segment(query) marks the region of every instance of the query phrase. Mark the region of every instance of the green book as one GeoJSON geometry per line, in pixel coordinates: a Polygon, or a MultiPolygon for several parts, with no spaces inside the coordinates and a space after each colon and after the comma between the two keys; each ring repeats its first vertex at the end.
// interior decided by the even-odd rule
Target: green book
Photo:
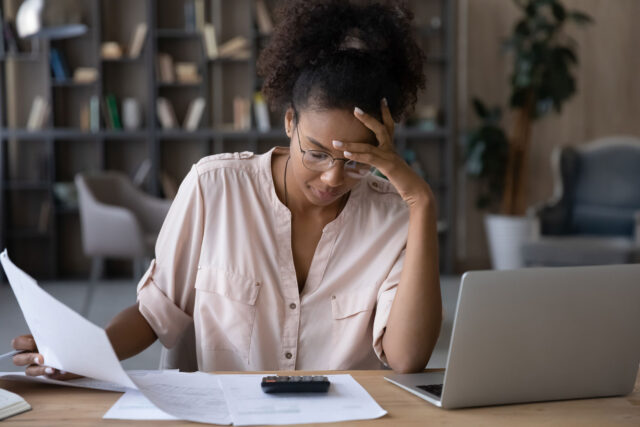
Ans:
{"type": "Polygon", "coordinates": [[[106,101],[109,115],[111,119],[111,123],[113,123],[113,129],[122,129],[122,127],[118,112],[117,104],[115,96],[112,94],[106,95],[106,101]]]}

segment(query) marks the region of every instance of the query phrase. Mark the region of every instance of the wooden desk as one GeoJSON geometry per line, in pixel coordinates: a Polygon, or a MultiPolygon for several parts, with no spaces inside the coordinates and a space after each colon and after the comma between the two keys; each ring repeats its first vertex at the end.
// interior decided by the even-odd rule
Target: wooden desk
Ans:
{"type": "MultiPolygon", "coordinates": [[[[453,410],[439,409],[383,379],[386,371],[361,371],[339,372],[309,372],[281,373],[285,375],[350,373],[389,414],[376,420],[333,423],[346,426],[385,425],[460,425],[464,426],[493,425],[557,425],[602,426],[614,424],[640,425],[640,374],[633,393],[623,397],[551,402],[453,410]]],[[[181,421],[136,421],[102,420],[102,416],[122,394],[92,390],[4,381],[0,381],[0,386],[23,396],[32,406],[32,410],[5,420],[2,426],[19,425],[73,426],[84,425],[159,425],[163,427],[188,425],[193,426],[198,424],[181,421]]]]}

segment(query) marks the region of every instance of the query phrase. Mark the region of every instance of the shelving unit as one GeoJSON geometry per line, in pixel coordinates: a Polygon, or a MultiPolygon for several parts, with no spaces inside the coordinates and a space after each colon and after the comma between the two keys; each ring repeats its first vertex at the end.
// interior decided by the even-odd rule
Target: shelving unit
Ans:
{"type": "MultiPolygon", "coordinates": [[[[236,95],[250,100],[261,85],[256,73],[256,59],[268,36],[257,30],[255,0],[205,0],[205,20],[214,25],[219,44],[241,34],[249,40],[251,56],[247,59],[208,59],[203,38],[199,32],[185,29],[184,4],[193,0],[79,0],[83,21],[90,29],[84,36],[63,40],[40,40],[35,47],[21,41],[23,53],[0,52],[0,245],[7,248],[15,262],[39,279],[87,278],[91,262],[82,253],[78,208],[62,204],[59,193],[72,185],[74,174],[82,171],[116,169],[132,176],[147,158],[152,166],[143,187],[152,194],[162,195],[161,174],[178,184],[195,161],[208,154],[230,151],[264,152],[274,146],[288,144],[279,113],[271,113],[272,130],[261,132],[254,125],[248,130],[233,130],[229,125],[233,120],[232,100],[236,95]],[[123,98],[134,97],[142,108],[143,125],[137,130],[113,130],[101,125],[98,131],[81,130],[80,112],[93,96],[101,97],[114,93],[120,108],[123,98]],[[200,95],[207,101],[198,130],[162,129],[156,117],[156,100],[161,96],[170,99],[181,124],[189,102],[200,95]],[[171,54],[175,61],[197,62],[201,79],[199,83],[160,83],[156,75],[156,55],[162,51],[171,54]],[[63,52],[71,70],[79,66],[94,67],[98,74],[97,81],[90,83],[59,82],[51,77],[49,58],[53,46],[63,52]],[[113,40],[126,47],[130,41],[137,24],[145,21],[148,29],[141,55],[137,58],[104,59],[100,57],[101,43],[113,40]],[[51,113],[42,130],[28,131],[26,125],[33,99],[38,95],[46,99],[51,107],[51,113]]],[[[452,39],[454,26],[452,2],[445,0],[415,1],[411,3],[416,16],[416,34],[433,52],[426,66],[429,90],[419,98],[419,106],[437,105],[442,120],[427,128],[398,125],[395,138],[399,152],[413,150],[439,200],[442,271],[452,271],[453,265],[453,158],[454,137],[453,80],[454,72],[452,39]]],[[[21,0],[0,0],[3,19],[13,19],[21,0]]],[[[110,272],[126,274],[127,265],[115,263],[110,272]]],[[[273,12],[275,1],[266,0],[267,7],[273,12]]]]}

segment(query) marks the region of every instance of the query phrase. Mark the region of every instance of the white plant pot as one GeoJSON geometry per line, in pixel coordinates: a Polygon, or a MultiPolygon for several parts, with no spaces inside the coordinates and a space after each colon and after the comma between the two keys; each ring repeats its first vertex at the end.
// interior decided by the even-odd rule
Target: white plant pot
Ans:
{"type": "Polygon", "coordinates": [[[521,253],[521,248],[523,243],[531,237],[533,224],[531,220],[525,216],[515,216],[488,214],[485,217],[485,228],[487,236],[493,268],[499,270],[505,270],[523,268],[524,264],[521,253]]]}

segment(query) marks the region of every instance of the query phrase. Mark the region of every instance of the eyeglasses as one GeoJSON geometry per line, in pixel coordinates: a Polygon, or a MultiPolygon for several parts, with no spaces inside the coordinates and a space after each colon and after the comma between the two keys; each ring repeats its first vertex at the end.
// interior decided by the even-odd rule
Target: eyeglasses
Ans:
{"type": "Polygon", "coordinates": [[[304,150],[301,146],[299,128],[299,121],[296,125],[296,129],[299,148],[302,154],[302,162],[305,167],[311,170],[324,172],[330,170],[334,165],[336,161],[342,161],[345,173],[347,175],[354,178],[361,179],[371,172],[371,166],[367,164],[344,158],[334,158],[333,156],[326,152],[318,150],[304,150]]]}

